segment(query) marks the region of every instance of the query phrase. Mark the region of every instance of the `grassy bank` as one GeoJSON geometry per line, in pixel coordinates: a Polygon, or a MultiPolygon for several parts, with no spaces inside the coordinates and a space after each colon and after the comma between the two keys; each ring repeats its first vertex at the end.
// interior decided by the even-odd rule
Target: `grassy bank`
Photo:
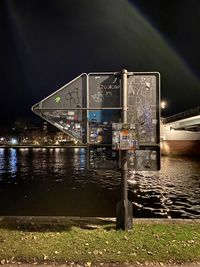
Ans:
{"type": "Polygon", "coordinates": [[[135,223],[132,231],[116,231],[115,226],[112,222],[100,223],[96,225],[84,222],[79,224],[52,225],[48,224],[43,225],[33,224],[8,225],[4,223],[0,225],[0,259],[1,263],[22,262],[80,262],[85,263],[90,266],[93,262],[101,262],[108,263],[112,262],[117,263],[127,262],[131,263],[148,262],[157,262],[162,263],[171,262],[187,262],[200,261],[200,224],[194,223],[168,223],[141,222],[135,223]]]}

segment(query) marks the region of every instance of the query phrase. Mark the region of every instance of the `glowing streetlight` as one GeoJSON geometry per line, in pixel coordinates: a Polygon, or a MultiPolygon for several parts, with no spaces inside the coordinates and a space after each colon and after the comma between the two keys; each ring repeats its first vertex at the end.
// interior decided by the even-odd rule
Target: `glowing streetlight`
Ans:
{"type": "Polygon", "coordinates": [[[17,140],[18,139],[13,138],[12,137],[11,142],[12,145],[16,145],[18,143],[17,140]]]}
{"type": "Polygon", "coordinates": [[[166,101],[161,101],[161,109],[165,109],[167,105],[166,101]]]}

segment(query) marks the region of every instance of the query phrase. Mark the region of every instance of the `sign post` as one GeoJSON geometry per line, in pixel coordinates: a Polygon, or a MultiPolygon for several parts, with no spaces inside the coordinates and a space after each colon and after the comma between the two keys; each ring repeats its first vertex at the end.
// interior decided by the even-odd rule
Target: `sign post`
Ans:
{"type": "MultiPolygon", "coordinates": [[[[117,229],[120,229],[127,230],[132,228],[132,204],[128,199],[128,195],[127,176],[128,172],[127,159],[127,151],[126,149],[124,150],[120,150],[121,156],[121,175],[122,193],[122,197],[121,201],[117,204],[117,216],[116,225],[117,229]]],[[[127,83],[127,71],[128,70],[124,69],[121,74],[122,86],[122,98],[121,96],[122,102],[122,123],[127,123],[127,117],[128,113],[127,106],[128,102],[127,83]]]]}

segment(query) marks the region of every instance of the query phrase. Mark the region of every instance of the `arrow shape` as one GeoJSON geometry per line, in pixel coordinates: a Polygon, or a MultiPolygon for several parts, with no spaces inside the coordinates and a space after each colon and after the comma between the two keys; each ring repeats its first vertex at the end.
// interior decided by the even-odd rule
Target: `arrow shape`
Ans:
{"type": "Polygon", "coordinates": [[[87,110],[80,110],[87,107],[87,74],[83,73],[70,82],[59,89],[36,104],[32,107],[32,111],[62,131],[68,134],[75,139],[81,143],[85,144],[87,141],[87,129],[86,131],[87,124],[87,110]]]}

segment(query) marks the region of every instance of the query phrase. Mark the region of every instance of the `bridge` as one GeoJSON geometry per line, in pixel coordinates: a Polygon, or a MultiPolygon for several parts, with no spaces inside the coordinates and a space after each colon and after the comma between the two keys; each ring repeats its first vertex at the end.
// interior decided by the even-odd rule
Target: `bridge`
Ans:
{"type": "Polygon", "coordinates": [[[167,155],[175,155],[200,156],[200,106],[186,111],[163,119],[161,121],[161,150],[162,154],[167,155]]]}
{"type": "Polygon", "coordinates": [[[200,106],[197,107],[186,111],[163,119],[163,124],[171,124],[171,128],[172,126],[174,130],[183,130],[196,132],[200,131],[200,106]]]}

